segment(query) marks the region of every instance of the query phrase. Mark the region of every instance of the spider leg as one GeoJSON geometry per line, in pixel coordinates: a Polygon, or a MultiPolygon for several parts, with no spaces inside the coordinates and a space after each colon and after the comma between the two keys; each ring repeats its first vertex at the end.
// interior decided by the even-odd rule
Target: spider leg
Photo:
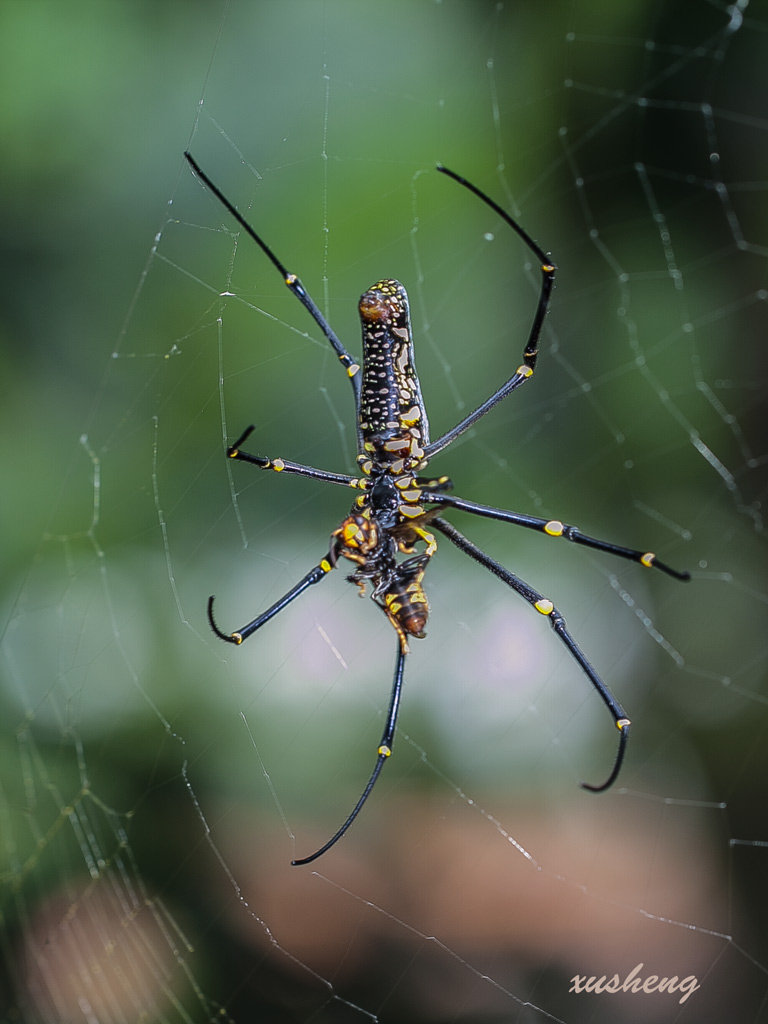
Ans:
{"type": "MultiPolygon", "coordinates": [[[[269,247],[237,209],[203,171],[188,151],[184,155],[195,173],[266,255],[280,273],[286,286],[306,308],[335,352],[346,371],[353,389],[356,413],[359,413],[361,382],[360,367],[347,351],[296,274],[290,273],[269,247]]],[[[359,450],[362,450],[362,438],[358,427],[359,450]]]]}
{"type": "Polygon", "coordinates": [[[341,826],[327,842],[311,855],[290,861],[295,866],[307,864],[317,859],[331,848],[346,833],[357,817],[370,794],[386,761],[391,755],[402,690],[405,659],[406,655],[398,642],[395,670],[386,724],[378,747],[375,765],[363,792],[349,815],[341,826]]]}
{"type": "Polygon", "coordinates": [[[258,616],[240,629],[232,633],[228,634],[221,630],[214,619],[213,612],[214,595],[209,596],[207,611],[210,625],[214,633],[222,640],[239,645],[263,625],[275,616],[311,585],[318,583],[333,569],[336,561],[335,556],[330,552],[323,559],[280,599],[258,616]]]}
{"type": "Polygon", "coordinates": [[[265,469],[308,477],[319,481],[343,485],[356,488],[360,485],[360,478],[356,478],[346,475],[318,469],[279,458],[272,458],[252,454],[242,451],[240,447],[255,429],[254,425],[250,425],[232,445],[227,448],[227,457],[233,460],[246,462],[265,469]]]}
{"type": "Polygon", "coordinates": [[[653,553],[625,547],[585,535],[576,526],[565,524],[558,520],[550,520],[486,506],[451,495],[440,494],[433,491],[422,494],[422,501],[453,508],[483,517],[502,521],[532,529],[551,537],[561,537],[568,541],[612,554],[636,562],[648,568],[653,567],[682,582],[690,580],[690,572],[676,570],[658,559],[653,553]]]}
{"type": "Polygon", "coordinates": [[[547,616],[553,629],[587,676],[609,710],[620,733],[619,745],[613,767],[606,781],[599,785],[581,783],[582,787],[593,792],[601,792],[609,788],[617,778],[623,762],[629,731],[630,721],[622,707],[591,665],[568,630],[564,618],[549,599],[545,598],[519,577],[499,564],[465,537],[448,522],[436,517],[431,524],[449,539],[455,546],[486,568],[509,586],[541,614],[547,616]]]}
{"type": "Polygon", "coordinates": [[[436,168],[470,191],[486,204],[516,232],[539,262],[542,276],[539,299],[523,354],[523,362],[509,379],[483,403],[451,429],[425,447],[425,458],[429,459],[442,450],[532,376],[535,368],[539,339],[550,301],[556,269],[549,257],[503,208],[470,182],[441,165],[436,168]]]}

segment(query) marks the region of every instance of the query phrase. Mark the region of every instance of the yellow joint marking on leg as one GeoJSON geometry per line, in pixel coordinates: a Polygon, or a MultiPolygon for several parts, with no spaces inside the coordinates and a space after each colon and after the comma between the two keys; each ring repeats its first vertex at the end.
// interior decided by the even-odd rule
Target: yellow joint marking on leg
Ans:
{"type": "Polygon", "coordinates": [[[377,753],[381,756],[387,757],[391,756],[392,751],[389,747],[385,745],[381,745],[378,749],[377,753]]]}
{"type": "Polygon", "coordinates": [[[616,724],[617,728],[621,731],[626,727],[630,726],[631,722],[629,718],[623,718],[618,720],[617,720],[616,724]]]}
{"type": "Polygon", "coordinates": [[[437,543],[434,535],[431,533],[419,527],[415,527],[414,531],[427,545],[427,549],[425,553],[429,556],[433,555],[437,549],[437,543]]]}
{"type": "Polygon", "coordinates": [[[270,468],[277,472],[283,471],[285,468],[285,463],[280,457],[274,460],[270,460],[269,468],[270,468]]]}
{"type": "Polygon", "coordinates": [[[235,641],[236,644],[240,644],[243,642],[243,638],[241,634],[237,632],[231,634],[231,638],[235,641]]]}
{"type": "Polygon", "coordinates": [[[551,615],[554,609],[554,606],[551,600],[545,598],[541,598],[534,605],[535,609],[544,615],[551,615]]]}
{"type": "Polygon", "coordinates": [[[545,273],[551,273],[555,271],[555,266],[551,264],[542,264],[541,270],[545,273]]]}
{"type": "Polygon", "coordinates": [[[553,537],[562,536],[564,529],[564,524],[557,520],[552,520],[545,524],[544,529],[545,533],[553,537]]]}
{"type": "Polygon", "coordinates": [[[319,564],[319,566],[324,573],[330,572],[333,568],[331,564],[329,563],[327,559],[323,559],[319,564]]]}
{"type": "Polygon", "coordinates": [[[228,457],[232,459],[234,459],[238,458],[239,454],[239,449],[235,448],[232,448],[228,453],[228,457]]]}
{"type": "Polygon", "coordinates": [[[353,363],[347,367],[347,372],[350,378],[352,377],[360,371],[360,367],[357,363],[353,363]]]}
{"type": "Polygon", "coordinates": [[[530,366],[522,365],[517,368],[516,373],[523,377],[527,378],[533,376],[533,370],[530,366]]]}
{"type": "Polygon", "coordinates": [[[296,283],[298,279],[296,275],[292,273],[286,274],[285,281],[285,285],[291,286],[296,283]]]}
{"type": "Polygon", "coordinates": [[[650,567],[654,564],[655,558],[655,554],[651,552],[647,552],[642,555],[639,561],[642,565],[646,567],[650,567]]]}

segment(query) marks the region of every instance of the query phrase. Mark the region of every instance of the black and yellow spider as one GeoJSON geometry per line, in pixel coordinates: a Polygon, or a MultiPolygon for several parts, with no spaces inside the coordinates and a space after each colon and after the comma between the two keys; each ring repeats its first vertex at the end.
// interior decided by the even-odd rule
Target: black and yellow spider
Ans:
{"type": "Polygon", "coordinates": [[[250,454],[240,448],[254,428],[250,425],[227,451],[227,457],[267,469],[349,487],[359,491],[348,516],[332,534],[329,552],[276,603],[234,633],[223,633],[213,617],[213,596],[208,601],[209,624],[220,639],[239,645],[311,586],[323,580],[343,557],[355,565],[348,578],[363,594],[370,583],[372,599],[383,609],[398,636],[395,670],[387,718],[372,773],[351,813],[330,839],[314,853],[291,863],[305,865],[325,853],[344,835],[358,815],[391,753],[401,696],[409,636],[424,638],[429,608],[423,585],[424,574],[437,546],[434,530],[499,578],[547,619],[609,709],[621,736],[612,771],[602,785],[581,784],[593,792],[605,791],[617,779],[624,756],[630,723],[626,713],[583,654],[554,604],[473,544],[438,513],[445,507],[524,527],[654,567],[681,581],[690,575],[667,566],[652,553],[623,547],[584,535],[576,526],[483,505],[448,494],[453,485],[448,477],[431,478],[423,475],[429,461],[533,375],[542,325],[547,312],[556,268],[549,258],[511,216],[474,185],[441,165],[436,168],[479,197],[515,231],[539,262],[542,276],[540,294],[520,366],[489,398],[438,439],[430,442],[427,415],[415,369],[408,300],[404,287],[397,280],[381,279],[364,293],[359,301],[363,352],[362,368],[351,357],[295,274],[289,273],[279,259],[187,153],[186,157],[195,172],[275,265],[288,288],[305,306],[336,353],[351,381],[356,409],[358,477],[321,470],[285,460],[250,454]]]}

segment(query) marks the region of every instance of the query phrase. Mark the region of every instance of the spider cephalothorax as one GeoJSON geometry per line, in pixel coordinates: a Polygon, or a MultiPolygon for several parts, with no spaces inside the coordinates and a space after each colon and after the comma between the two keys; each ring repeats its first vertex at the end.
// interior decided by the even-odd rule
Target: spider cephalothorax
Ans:
{"type": "Polygon", "coordinates": [[[279,270],[287,286],[309,312],[347,371],[355,399],[358,466],[364,475],[359,478],[242,451],[241,446],[254,428],[249,426],[227,452],[228,457],[272,470],[353,488],[360,491],[349,514],[332,534],[328,554],[277,602],[235,633],[222,632],[213,618],[213,596],[208,601],[208,617],[215,634],[227,642],[240,644],[311,586],[325,578],[343,557],[356,566],[348,578],[363,595],[370,584],[372,600],[382,609],[399,636],[388,714],[373,769],[356,805],[333,836],[312,855],[292,862],[305,865],[323,854],[344,835],[361,810],[391,752],[398,715],[409,636],[423,638],[429,609],[422,581],[437,546],[433,529],[511,588],[548,621],[608,708],[621,737],[609,777],[601,785],[581,785],[598,793],[613,784],[622,765],[630,723],[627,714],[583,654],[553,602],[482,551],[439,514],[441,507],[513,524],[655,568],[681,581],[690,575],[667,566],[651,552],[628,548],[582,534],[578,528],[563,522],[487,506],[449,494],[453,484],[447,476],[431,479],[421,476],[428,462],[508,395],[532,377],[538,353],[538,344],[554,280],[555,266],[533,239],[496,203],[467,180],[441,166],[437,168],[477,196],[518,235],[539,263],[541,278],[539,297],[520,365],[483,403],[434,441],[430,441],[428,420],[415,367],[408,300],[405,288],[396,280],[383,278],[365,292],[359,301],[363,350],[362,368],[348,353],[296,275],[288,272],[279,259],[187,153],[192,168],[279,270]]]}

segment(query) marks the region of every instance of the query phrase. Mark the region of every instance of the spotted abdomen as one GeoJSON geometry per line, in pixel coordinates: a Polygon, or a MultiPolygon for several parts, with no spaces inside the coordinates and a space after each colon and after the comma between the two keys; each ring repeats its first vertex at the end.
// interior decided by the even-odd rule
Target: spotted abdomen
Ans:
{"type": "MultiPolygon", "coordinates": [[[[395,463],[407,462],[410,467],[419,462],[429,438],[427,417],[415,368],[408,299],[405,288],[395,280],[385,279],[376,283],[361,296],[359,307],[362,327],[363,361],[360,406],[360,426],[365,448],[360,460],[375,453],[377,461],[395,463]]],[[[395,472],[402,471],[400,464],[395,472]]]]}

